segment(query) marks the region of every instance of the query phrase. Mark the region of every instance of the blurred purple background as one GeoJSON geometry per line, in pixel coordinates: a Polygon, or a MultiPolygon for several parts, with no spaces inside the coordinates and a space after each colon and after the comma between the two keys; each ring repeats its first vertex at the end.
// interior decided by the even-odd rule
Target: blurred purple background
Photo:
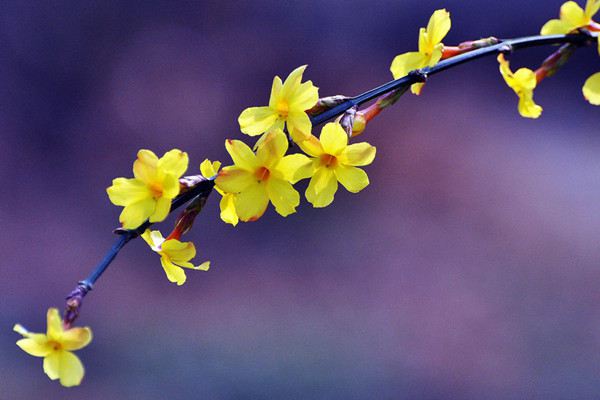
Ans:
{"type": "MultiPolygon", "coordinates": [[[[391,79],[388,67],[394,55],[417,48],[417,34],[435,8],[448,7],[454,24],[446,44],[492,35],[505,38],[537,33],[545,20],[556,17],[561,1],[504,2],[396,1],[111,2],[67,1],[37,2],[7,1],[0,4],[0,224],[2,231],[0,282],[0,399],[260,399],[264,398],[425,399],[594,399],[600,394],[600,165],[599,108],[588,105],[580,95],[583,82],[600,64],[594,49],[579,50],[561,72],[536,90],[536,101],[545,108],[540,120],[526,120],[517,115],[517,99],[502,81],[492,57],[434,76],[420,97],[407,95],[372,123],[361,138],[378,147],[377,159],[367,170],[373,183],[359,195],[339,191],[332,207],[314,210],[304,201],[296,214],[282,219],[271,210],[258,222],[231,227],[218,220],[218,196],[212,197],[189,237],[199,247],[198,261],[213,260],[210,272],[188,272],[188,282],[181,288],[167,282],[156,255],[139,239],[126,247],[87,298],[78,324],[92,326],[96,340],[79,354],[87,369],[83,386],[67,390],[43,375],[42,362],[19,351],[11,325],[19,321],[36,332],[45,329],[45,309],[62,305],[64,296],[91,270],[111,244],[119,210],[110,204],[104,190],[115,176],[129,176],[137,149],[148,148],[160,154],[176,146],[190,153],[192,174],[205,157],[230,162],[223,145],[225,138],[242,138],[236,119],[243,108],[267,103],[272,78],[303,64],[322,95],[357,94],[391,79]]],[[[543,47],[511,56],[512,66],[536,66],[552,49],[543,47]]],[[[169,231],[171,219],[161,229],[169,231]]]]}

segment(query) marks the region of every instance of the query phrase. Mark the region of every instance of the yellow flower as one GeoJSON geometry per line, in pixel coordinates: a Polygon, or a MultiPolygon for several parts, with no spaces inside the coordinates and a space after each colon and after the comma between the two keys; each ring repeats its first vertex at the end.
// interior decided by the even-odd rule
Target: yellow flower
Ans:
{"type": "Polygon", "coordinates": [[[51,380],[59,379],[62,385],[68,387],[79,385],[84,375],[84,368],[78,357],[72,351],[78,350],[88,345],[92,339],[91,329],[87,327],[78,327],[64,330],[60,314],[56,308],[50,308],[47,313],[47,334],[30,332],[18,323],[12,329],[24,337],[15,343],[30,356],[43,357],[43,369],[51,380]]]}
{"type": "MultiPolygon", "coordinates": [[[[220,202],[220,217],[225,222],[236,226],[239,220],[237,213],[236,213],[234,201],[235,195],[231,193],[226,193],[217,186],[214,186],[218,193],[222,195],[222,198],[220,202]]],[[[207,158],[200,164],[200,170],[203,176],[209,178],[217,175],[221,165],[221,162],[217,161],[211,162],[207,158]]]]}
{"type": "Polygon", "coordinates": [[[371,164],[376,154],[376,148],[365,142],[348,145],[348,137],[343,128],[338,123],[328,123],[323,128],[319,139],[313,136],[309,139],[299,144],[303,151],[313,157],[313,164],[314,172],[305,194],[308,201],[315,207],[324,207],[330,204],[333,200],[338,187],[338,182],[342,184],[349,192],[356,193],[365,188],[370,183],[367,174],[356,166],[365,166],[371,164]]]}
{"type": "Polygon", "coordinates": [[[188,153],[175,149],[166,153],[159,159],[151,150],[140,150],[134,163],[133,170],[135,178],[131,179],[121,178],[114,179],[112,185],[107,190],[110,201],[115,205],[124,207],[119,219],[125,229],[135,229],[149,218],[150,222],[159,222],[165,219],[169,213],[172,199],[178,195],[180,190],[179,179],[187,169],[188,163],[188,153]]]}
{"type": "MultiPolygon", "coordinates": [[[[420,28],[419,37],[419,52],[410,52],[399,55],[394,58],[390,69],[395,79],[405,76],[411,71],[436,65],[442,56],[444,46],[441,42],[450,30],[451,26],[450,13],[443,9],[439,9],[434,12],[430,18],[428,23],[427,28],[420,28]]],[[[411,86],[411,91],[415,94],[419,95],[424,83],[416,83],[411,86]]]]}
{"type": "Polygon", "coordinates": [[[209,260],[195,267],[190,261],[196,254],[195,245],[191,242],[181,242],[176,239],[169,239],[165,240],[159,231],[150,231],[148,228],[141,236],[152,249],[160,255],[161,259],[161,263],[169,281],[182,285],[186,280],[186,275],[183,268],[206,271],[211,267],[209,260]]]}
{"type": "Polygon", "coordinates": [[[582,89],[584,97],[593,105],[600,105],[600,71],[590,76],[586,81],[582,89]]]}
{"type": "Polygon", "coordinates": [[[310,136],[312,125],[310,119],[305,111],[313,107],[318,102],[318,88],[313,85],[311,81],[301,83],[303,73],[306,68],[305,65],[295,69],[286,79],[284,83],[277,75],[274,79],[268,106],[247,108],[240,115],[238,119],[241,131],[251,136],[255,136],[276,129],[284,130],[284,123],[287,124],[287,129],[293,138],[300,140],[310,136]]]}
{"type": "Polygon", "coordinates": [[[537,118],[541,115],[542,107],[536,104],[533,100],[533,91],[537,84],[535,73],[531,70],[526,68],[520,68],[514,74],[510,69],[509,62],[505,60],[504,55],[500,54],[497,58],[500,65],[499,68],[502,76],[509,87],[518,95],[519,99],[518,109],[521,116],[529,118],[537,118]]]}
{"type": "Polygon", "coordinates": [[[560,9],[559,19],[553,19],[549,21],[542,27],[541,32],[542,35],[560,34],[566,34],[576,29],[588,26],[592,21],[592,17],[597,13],[600,8],[600,0],[587,0],[585,9],[582,9],[578,4],[573,1],[568,1],[563,4],[560,9]]]}
{"type": "Polygon", "coordinates": [[[247,222],[256,220],[262,216],[271,200],[279,215],[286,216],[295,212],[295,208],[299,205],[299,194],[291,185],[300,179],[310,176],[310,160],[302,154],[296,154],[284,156],[288,148],[288,141],[281,129],[276,129],[267,133],[259,145],[256,154],[243,142],[236,140],[226,140],[226,149],[232,158],[235,165],[225,167],[220,171],[215,184],[225,192],[235,194],[234,200],[235,208],[240,220],[247,222]]]}

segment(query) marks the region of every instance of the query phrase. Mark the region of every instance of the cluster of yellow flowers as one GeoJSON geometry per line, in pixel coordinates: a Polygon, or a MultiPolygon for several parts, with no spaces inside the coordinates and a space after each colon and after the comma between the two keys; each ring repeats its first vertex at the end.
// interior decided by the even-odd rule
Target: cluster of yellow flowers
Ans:
{"type": "MultiPolygon", "coordinates": [[[[314,207],[325,207],[332,203],[339,184],[352,193],[361,192],[370,182],[362,167],[372,164],[377,148],[365,142],[349,144],[349,135],[338,122],[325,124],[318,138],[313,133],[309,111],[319,103],[318,88],[310,81],[302,81],[306,65],[293,70],[284,82],[279,76],[274,77],[268,106],[246,108],[238,117],[241,133],[258,138],[252,148],[240,140],[226,140],[225,146],[234,164],[221,168],[221,162],[205,160],[200,164],[200,172],[205,179],[214,180],[216,191],[221,195],[220,218],[231,225],[260,219],[272,202],[276,212],[285,217],[295,212],[300,202],[300,195],[292,185],[303,179],[310,179],[304,195],[314,207]],[[290,140],[303,153],[288,154],[290,140]]],[[[147,221],[153,223],[165,220],[171,209],[172,202],[182,191],[180,180],[188,168],[189,161],[187,153],[174,148],[160,157],[149,150],[140,150],[133,165],[133,178],[115,178],[107,191],[110,201],[115,205],[124,207],[119,218],[124,229],[135,230],[147,221]]],[[[92,339],[91,329],[64,327],[57,309],[51,307],[47,314],[47,334],[31,333],[17,323],[13,329],[24,337],[16,344],[32,356],[44,357],[43,368],[51,380],[59,379],[63,386],[79,385],[85,371],[79,359],[71,352],[87,345],[92,339]]],[[[442,41],[451,29],[450,14],[444,8],[433,12],[426,27],[419,30],[418,51],[401,54],[395,57],[390,68],[395,79],[405,76],[411,71],[434,66],[442,59],[453,56],[451,52],[446,53],[442,41]]],[[[209,260],[196,266],[191,261],[197,253],[193,243],[180,241],[182,233],[177,228],[165,239],[160,231],[145,230],[141,236],[154,252],[158,253],[168,281],[181,285],[186,281],[185,269],[208,271],[209,260]]],[[[513,73],[504,55],[500,54],[497,58],[502,76],[506,83],[519,97],[518,111],[523,117],[538,118],[543,109],[533,101],[533,91],[543,76],[527,68],[521,68],[513,73]]],[[[579,29],[600,30],[592,18],[600,8],[600,0],[588,0],[584,10],[571,0],[563,4],[560,10],[560,18],[549,21],[542,28],[542,35],[568,33],[579,29]]],[[[582,93],[591,104],[600,105],[600,72],[587,78],[582,93]]],[[[353,128],[360,133],[368,121],[362,116],[353,128]]],[[[416,83],[411,86],[411,92],[419,96],[425,83],[416,83]]]]}

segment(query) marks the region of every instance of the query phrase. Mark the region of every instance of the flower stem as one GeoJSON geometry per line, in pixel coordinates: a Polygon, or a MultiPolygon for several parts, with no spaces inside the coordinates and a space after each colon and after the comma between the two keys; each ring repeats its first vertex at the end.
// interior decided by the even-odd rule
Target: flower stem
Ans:
{"type": "MultiPolygon", "coordinates": [[[[392,92],[368,111],[368,115],[370,120],[384,108],[393,103],[414,83],[426,81],[428,77],[464,63],[492,54],[545,45],[571,44],[575,46],[581,46],[594,44],[599,34],[581,31],[577,34],[537,36],[500,40],[497,44],[489,45],[489,38],[484,47],[479,47],[479,42],[464,42],[477,44],[465,51],[466,45],[454,52],[457,54],[444,59],[434,66],[411,72],[405,76],[382,85],[357,96],[346,99],[342,96],[334,96],[329,103],[319,105],[310,112],[310,117],[313,127],[340,115],[353,108],[392,92]]],[[[68,295],[64,317],[64,325],[69,327],[79,314],[83,298],[93,287],[96,282],[105,271],[123,247],[132,239],[136,238],[152,224],[148,220],[135,230],[117,229],[118,238],[106,254],[102,261],[98,264],[87,278],[79,282],[77,287],[68,295]]],[[[171,212],[195,198],[209,195],[214,187],[214,178],[208,179],[198,176],[181,178],[182,193],[172,201],[171,212]]]]}

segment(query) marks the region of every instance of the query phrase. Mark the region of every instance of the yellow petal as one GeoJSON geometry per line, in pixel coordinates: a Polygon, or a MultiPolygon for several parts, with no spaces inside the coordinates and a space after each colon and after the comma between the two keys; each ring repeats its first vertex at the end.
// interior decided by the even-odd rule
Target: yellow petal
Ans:
{"type": "Polygon", "coordinates": [[[137,158],[133,164],[133,168],[134,176],[138,179],[144,182],[148,182],[153,179],[156,173],[156,169],[158,161],[158,157],[151,151],[146,149],[138,150],[137,158]]]}
{"type": "Polygon", "coordinates": [[[432,15],[429,20],[427,28],[427,35],[430,43],[433,45],[440,43],[447,34],[451,28],[451,24],[450,13],[445,9],[437,9],[432,15]]]}
{"type": "Polygon", "coordinates": [[[269,103],[269,107],[273,110],[275,110],[277,106],[277,104],[280,99],[280,94],[282,87],[283,84],[281,79],[279,76],[275,76],[275,77],[273,81],[271,92],[269,103]]]}
{"type": "Polygon", "coordinates": [[[55,380],[59,378],[60,374],[60,360],[61,362],[60,352],[54,351],[44,357],[43,364],[43,370],[51,380],[55,380]]]}
{"type": "Polygon", "coordinates": [[[141,236],[144,241],[155,251],[160,251],[160,247],[164,241],[165,240],[162,235],[160,231],[150,231],[150,229],[146,229],[144,233],[141,236]]]}
{"type": "Polygon", "coordinates": [[[541,115],[542,111],[542,107],[536,104],[533,100],[532,93],[527,94],[520,94],[519,99],[518,109],[521,116],[528,118],[533,118],[533,119],[537,118],[541,115]]]}
{"type": "Polygon", "coordinates": [[[367,174],[362,169],[351,166],[338,165],[334,170],[334,172],[338,180],[349,192],[356,193],[362,190],[369,184],[369,180],[367,174]]]}
{"type": "Polygon", "coordinates": [[[134,229],[138,227],[147,220],[150,215],[154,212],[156,201],[150,198],[148,198],[133,204],[126,206],[121,213],[119,219],[124,229],[134,229]]]}
{"type": "Polygon", "coordinates": [[[166,257],[161,257],[161,264],[164,270],[169,281],[175,283],[179,286],[183,285],[186,280],[186,275],[183,269],[177,266],[166,257]]]}
{"type": "Polygon", "coordinates": [[[342,127],[337,123],[327,123],[323,128],[320,137],[320,141],[322,146],[325,153],[337,156],[340,152],[346,148],[348,141],[348,137],[346,133],[342,127]]]}
{"type": "Polygon", "coordinates": [[[161,247],[162,252],[166,253],[171,261],[177,264],[188,261],[195,257],[196,251],[194,244],[191,242],[182,242],[173,238],[168,240],[164,241],[161,247]]]}
{"type": "Polygon", "coordinates": [[[182,176],[185,172],[187,170],[189,161],[187,153],[177,149],[173,149],[164,154],[159,160],[157,164],[157,168],[161,169],[167,173],[173,175],[178,178],[182,176]]]}
{"type": "Polygon", "coordinates": [[[572,29],[585,26],[589,23],[589,19],[586,16],[584,11],[578,4],[573,1],[568,1],[563,4],[560,9],[560,19],[571,25],[572,29]]]}
{"type": "Polygon", "coordinates": [[[552,19],[545,23],[541,29],[541,35],[565,34],[572,30],[572,26],[566,22],[559,19],[552,19]]]}
{"type": "Polygon", "coordinates": [[[269,201],[265,185],[256,183],[251,185],[235,196],[234,203],[235,201],[235,208],[240,220],[245,222],[257,220],[259,218],[264,214],[268,205],[269,201]]]}
{"type": "Polygon", "coordinates": [[[584,12],[586,16],[587,17],[591,19],[600,9],[600,0],[587,0],[585,8],[585,12],[584,12]]]}
{"type": "Polygon", "coordinates": [[[160,222],[166,219],[169,213],[171,206],[171,199],[164,197],[160,197],[162,198],[157,199],[154,211],[149,217],[150,222],[154,223],[155,222],[160,222]]]}
{"type": "Polygon", "coordinates": [[[306,113],[302,111],[297,112],[289,112],[286,124],[287,123],[288,130],[295,142],[308,139],[311,134],[312,126],[310,119],[306,113]]]}
{"type": "Polygon", "coordinates": [[[59,377],[61,385],[68,387],[76,386],[80,384],[84,374],[84,366],[76,355],[68,351],[61,351],[56,353],[58,357],[59,369],[59,377]]]}
{"type": "Polygon", "coordinates": [[[423,87],[424,87],[425,83],[419,82],[421,83],[416,83],[412,85],[411,86],[411,92],[416,95],[420,95],[421,92],[423,87]]]}
{"type": "Polygon", "coordinates": [[[159,185],[160,185],[162,192],[162,197],[165,197],[169,199],[173,199],[179,194],[180,190],[180,185],[178,177],[172,174],[167,174],[163,176],[162,181],[159,185]]]}
{"type": "Polygon", "coordinates": [[[398,79],[407,75],[411,71],[423,68],[427,65],[428,57],[422,53],[416,52],[409,52],[407,53],[401,54],[395,57],[391,65],[390,69],[393,75],[394,79],[398,79]]]}
{"type": "Polygon", "coordinates": [[[240,126],[240,130],[244,133],[253,136],[259,135],[270,129],[276,122],[279,117],[276,111],[275,111],[269,107],[250,107],[243,111],[238,118],[238,122],[240,126]]]}
{"type": "Polygon", "coordinates": [[[46,335],[42,334],[30,334],[30,336],[26,338],[18,340],[16,343],[22,350],[29,354],[33,356],[40,357],[44,357],[51,353],[53,349],[48,343],[47,340],[46,335]]]}
{"type": "Polygon", "coordinates": [[[269,198],[275,207],[277,212],[284,217],[296,211],[296,207],[299,205],[300,197],[298,193],[289,182],[274,178],[270,178],[267,183],[267,190],[269,198]]]}
{"type": "Polygon", "coordinates": [[[219,161],[215,161],[211,163],[210,160],[206,159],[201,163],[200,168],[200,170],[202,175],[207,178],[210,178],[217,174],[220,168],[221,164],[219,161]]]}
{"type": "Polygon", "coordinates": [[[600,71],[590,76],[586,81],[583,87],[582,91],[585,99],[593,105],[600,105],[600,71]]]}
{"type": "Polygon", "coordinates": [[[244,143],[238,140],[226,140],[226,148],[236,166],[249,171],[253,171],[260,166],[253,151],[244,143]]]}
{"type": "Polygon", "coordinates": [[[60,341],[64,349],[69,351],[78,350],[86,346],[91,342],[92,338],[92,330],[88,327],[76,327],[64,331],[60,341]]]}
{"type": "Polygon", "coordinates": [[[259,146],[258,145],[256,156],[258,163],[262,166],[269,168],[275,165],[285,154],[288,148],[288,141],[283,131],[277,129],[269,132],[264,135],[259,146]]]}
{"type": "Polygon", "coordinates": [[[307,154],[313,157],[320,157],[324,152],[321,144],[319,140],[314,135],[310,135],[308,139],[301,141],[296,142],[302,150],[307,154]]]}
{"type": "Polygon", "coordinates": [[[304,65],[297,68],[291,72],[284,82],[280,93],[280,97],[289,101],[291,99],[292,95],[297,89],[300,85],[302,78],[304,72],[308,65],[304,65]]]}
{"type": "Polygon", "coordinates": [[[305,111],[313,107],[317,103],[318,99],[318,88],[313,85],[312,81],[308,81],[299,85],[295,92],[291,96],[289,100],[289,106],[291,110],[298,111],[305,111]]]}
{"type": "Polygon", "coordinates": [[[234,198],[234,194],[225,193],[220,202],[220,216],[223,221],[232,225],[236,226],[239,220],[237,213],[235,209],[234,198]]]}
{"type": "Polygon", "coordinates": [[[210,261],[206,261],[201,264],[197,266],[196,265],[193,269],[197,270],[208,271],[210,267],[210,261]]]}
{"type": "Polygon", "coordinates": [[[150,192],[145,183],[140,180],[136,179],[117,178],[113,180],[112,185],[107,188],[107,193],[111,202],[115,205],[122,206],[126,206],[140,201],[151,196],[150,192]]]}
{"type": "Polygon", "coordinates": [[[347,165],[354,166],[363,166],[371,164],[376,154],[376,148],[365,141],[360,143],[352,144],[348,146],[341,152],[340,157],[340,162],[347,165]]]}
{"type": "Polygon", "coordinates": [[[232,193],[238,193],[244,190],[249,186],[258,182],[253,172],[233,166],[227,166],[220,171],[215,181],[216,185],[225,192],[232,193]]]}
{"type": "Polygon", "coordinates": [[[300,180],[310,177],[313,171],[313,163],[308,157],[302,154],[294,154],[283,157],[277,165],[277,169],[282,175],[284,179],[292,183],[295,183],[300,180]]]}
{"type": "Polygon", "coordinates": [[[531,70],[527,68],[519,68],[513,75],[515,81],[518,82],[518,88],[531,91],[537,86],[537,81],[535,73],[531,70]]]}
{"type": "Polygon", "coordinates": [[[49,308],[47,312],[47,336],[49,340],[58,339],[61,335],[63,331],[62,319],[57,308],[49,308]]]}
{"type": "Polygon", "coordinates": [[[318,168],[315,172],[309,183],[309,184],[305,193],[306,198],[315,208],[326,207],[333,201],[335,192],[337,191],[337,180],[332,170],[327,168],[318,168]]]}

